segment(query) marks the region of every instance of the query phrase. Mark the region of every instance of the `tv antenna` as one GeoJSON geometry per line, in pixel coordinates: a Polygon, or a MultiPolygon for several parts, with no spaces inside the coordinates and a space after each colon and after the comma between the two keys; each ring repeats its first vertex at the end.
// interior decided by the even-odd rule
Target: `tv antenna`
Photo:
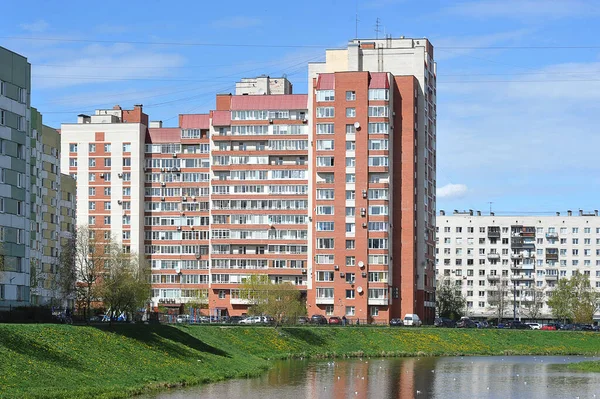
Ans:
{"type": "Polygon", "coordinates": [[[359,20],[358,15],[358,0],[356,3],[355,26],[355,38],[358,39],[358,24],[359,20]]]}
{"type": "Polygon", "coordinates": [[[376,39],[378,39],[378,36],[381,31],[381,21],[379,17],[377,17],[376,20],[375,27],[376,39]]]}
{"type": "Polygon", "coordinates": [[[489,212],[491,216],[492,210],[492,206],[493,202],[489,201],[491,202],[488,202],[489,206],[489,212]]]}

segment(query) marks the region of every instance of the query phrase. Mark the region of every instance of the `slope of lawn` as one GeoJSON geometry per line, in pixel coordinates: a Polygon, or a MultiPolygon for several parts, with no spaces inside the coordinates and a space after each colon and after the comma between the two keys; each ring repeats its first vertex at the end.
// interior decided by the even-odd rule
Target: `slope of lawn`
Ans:
{"type": "Polygon", "coordinates": [[[124,325],[107,326],[31,325],[5,324],[0,326],[0,398],[84,398],[95,397],[112,398],[127,397],[142,392],[176,386],[213,382],[225,379],[258,376],[270,366],[272,360],[291,357],[368,356],[519,355],[596,355],[600,353],[600,337],[597,333],[575,332],[490,330],[470,330],[418,328],[356,327],[286,327],[282,328],[233,326],[229,327],[209,326],[124,325]]]}

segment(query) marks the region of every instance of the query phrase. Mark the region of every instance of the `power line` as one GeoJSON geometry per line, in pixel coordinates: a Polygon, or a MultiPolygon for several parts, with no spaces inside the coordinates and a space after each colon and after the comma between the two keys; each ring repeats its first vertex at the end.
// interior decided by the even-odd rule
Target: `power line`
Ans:
{"type": "Polygon", "coordinates": [[[175,42],[132,41],[114,40],[71,39],[62,38],[32,37],[4,36],[0,36],[1,39],[14,40],[31,40],[63,42],[86,43],[124,44],[151,45],[176,46],[203,47],[238,47],[261,48],[321,48],[328,47],[325,45],[296,45],[292,44],[284,45],[269,44],[247,43],[211,43],[175,42]]]}

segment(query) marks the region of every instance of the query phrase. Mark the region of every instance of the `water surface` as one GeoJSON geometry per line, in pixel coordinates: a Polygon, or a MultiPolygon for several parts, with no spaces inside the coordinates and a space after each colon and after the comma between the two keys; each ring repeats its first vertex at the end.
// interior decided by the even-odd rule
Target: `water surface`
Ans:
{"type": "Polygon", "coordinates": [[[211,399],[223,399],[227,398],[254,399],[276,398],[281,399],[371,398],[376,399],[401,398],[539,398],[600,398],[600,373],[569,372],[558,369],[553,365],[597,359],[580,357],[546,356],[511,356],[505,357],[465,357],[362,359],[318,361],[294,360],[278,362],[274,368],[260,377],[253,379],[235,380],[160,393],[147,398],[176,399],[190,398],[211,399]]]}

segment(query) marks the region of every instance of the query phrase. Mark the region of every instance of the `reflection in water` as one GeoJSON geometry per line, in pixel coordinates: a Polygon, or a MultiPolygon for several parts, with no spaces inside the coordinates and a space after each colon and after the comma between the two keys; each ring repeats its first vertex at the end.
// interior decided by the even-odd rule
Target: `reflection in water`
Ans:
{"type": "Polygon", "coordinates": [[[192,398],[204,398],[219,399],[230,398],[253,399],[278,398],[285,399],[340,399],[345,398],[366,399],[411,398],[453,398],[457,397],[472,398],[587,398],[600,397],[600,374],[557,371],[551,364],[590,360],[580,357],[449,357],[437,358],[362,359],[311,362],[295,360],[278,362],[272,370],[261,377],[249,380],[237,380],[162,393],[148,397],[173,399],[192,398]]]}

